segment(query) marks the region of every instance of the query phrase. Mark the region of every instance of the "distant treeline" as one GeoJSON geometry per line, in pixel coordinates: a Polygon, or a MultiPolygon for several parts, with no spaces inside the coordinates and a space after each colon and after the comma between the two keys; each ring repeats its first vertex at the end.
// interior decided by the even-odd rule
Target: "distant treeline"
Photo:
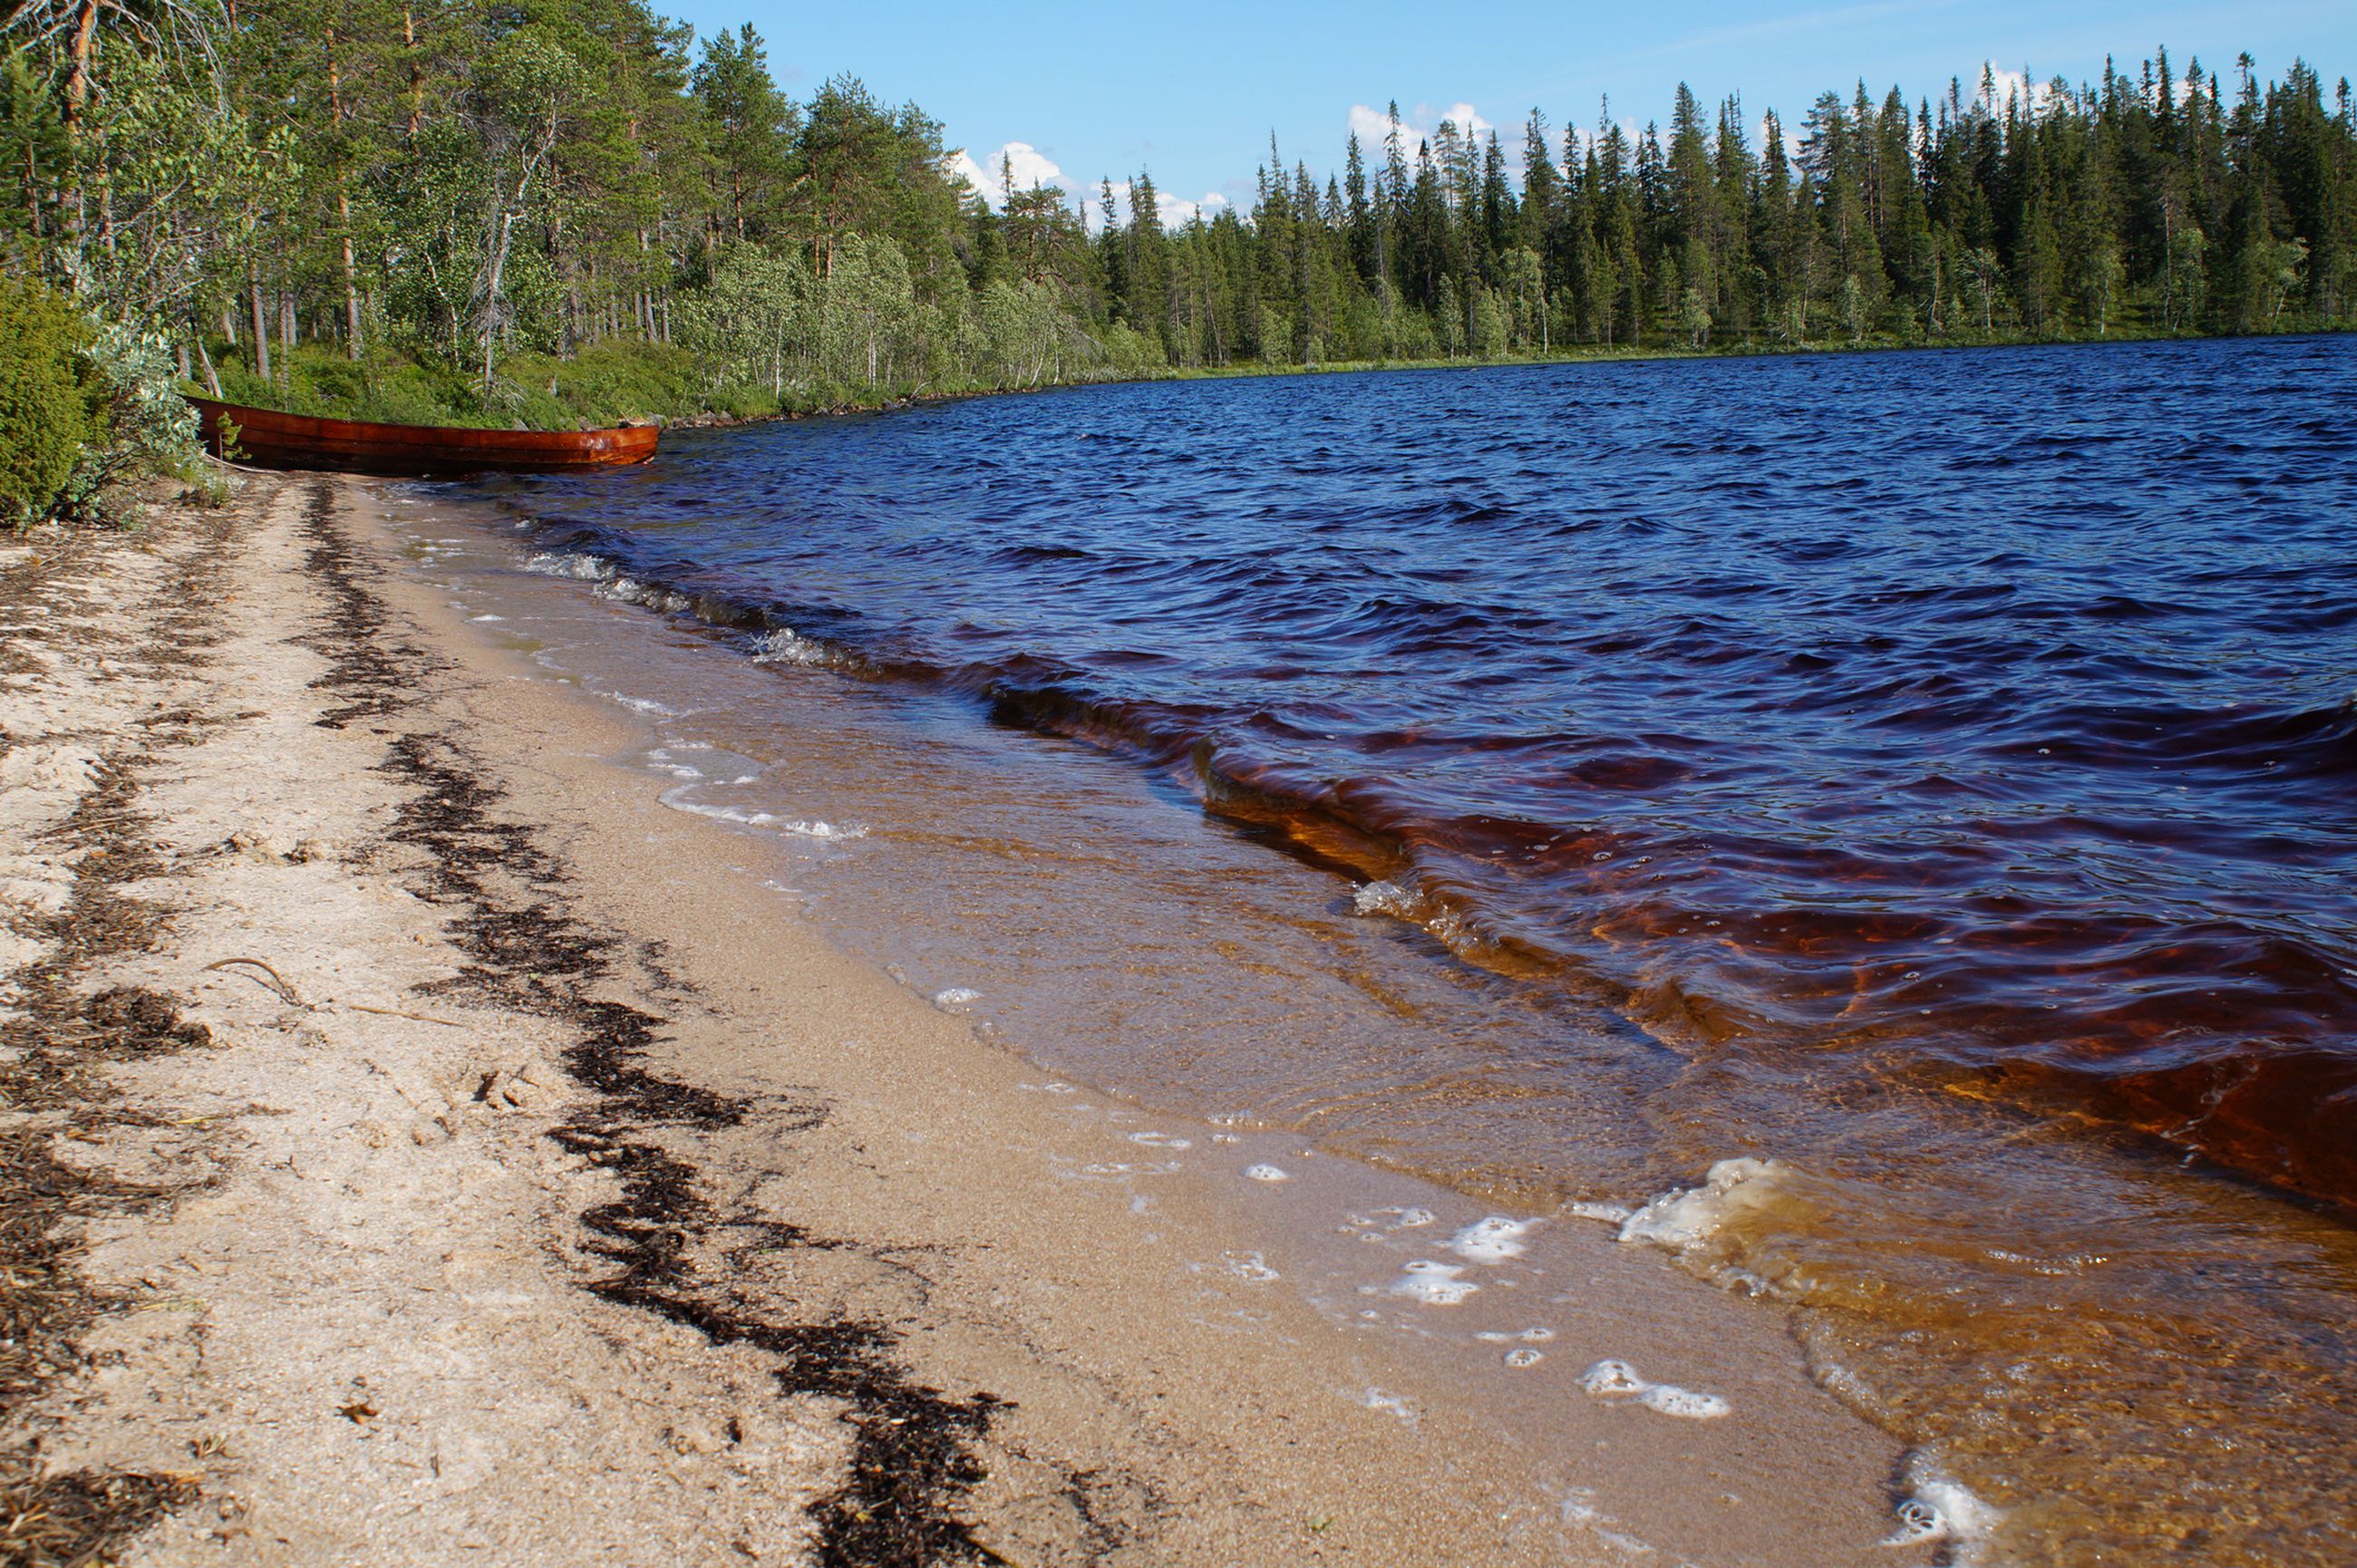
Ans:
{"type": "Polygon", "coordinates": [[[485,416],[547,418],[636,401],[760,408],[1194,368],[1555,352],[2262,331],[2347,325],[2357,262],[2357,128],[2345,80],[2330,93],[2305,64],[2263,82],[2244,58],[2223,84],[2196,62],[2000,94],[1990,77],[1924,98],[1826,93],[1788,135],[1729,99],[1710,112],[1681,87],[1669,127],[1555,132],[1534,111],[1512,160],[1495,134],[1452,124],[1350,145],[1323,179],[1270,150],[1254,204],[1164,227],[1149,175],[1090,192],[1011,189],[995,212],[957,176],[939,123],[837,76],[803,102],[780,92],[750,27],[702,42],[636,0],[17,0],[0,99],[0,251],[108,317],[159,327],[194,377],[301,402],[478,401],[485,416]]]}

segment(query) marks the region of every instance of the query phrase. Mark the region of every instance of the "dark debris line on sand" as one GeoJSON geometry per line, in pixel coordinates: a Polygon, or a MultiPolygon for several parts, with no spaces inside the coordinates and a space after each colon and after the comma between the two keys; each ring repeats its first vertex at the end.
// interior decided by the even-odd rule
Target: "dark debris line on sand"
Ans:
{"type": "MultiPolygon", "coordinates": [[[[117,1299],[95,1289],[76,1268],[81,1222],[168,1202],[173,1188],[123,1182],[59,1159],[59,1142],[155,1122],[124,1105],[102,1071],[103,1065],[210,1043],[202,1026],[184,1024],[170,1000],[145,990],[119,988],[86,994],[79,983],[95,964],[147,947],[167,917],[154,902],[124,897],[117,888],[165,874],[138,800],[140,775],[167,752],[200,738],[201,721],[182,711],[148,719],[142,742],[102,757],[93,786],[54,835],[62,849],[78,853],[68,902],[35,923],[48,955],[19,973],[18,1008],[0,1025],[0,1101],[15,1123],[0,1133],[0,1564],[7,1568],[73,1568],[105,1558],[196,1490],[193,1476],[86,1469],[44,1474],[38,1427],[27,1431],[21,1413],[53,1381],[83,1367],[83,1331],[117,1299]]],[[[150,676],[201,662],[215,636],[198,607],[216,602],[229,523],[213,522],[157,602],[173,606],[145,645],[102,651],[150,676]]],[[[62,575],[55,561],[19,569],[0,588],[12,609],[62,575]]],[[[69,556],[67,572],[89,564],[69,556]]]]}
{"type": "MultiPolygon", "coordinates": [[[[618,1176],[622,1195],[583,1214],[592,1251],[617,1266],[589,1287],[601,1296],[695,1329],[716,1345],[748,1345],[773,1355],[780,1393],[841,1399],[855,1434],[845,1484],[813,1505],[820,1563],[833,1568],[914,1568],[935,1563],[1005,1563],[952,1508],[985,1473],[974,1451],[1000,1402],[985,1392],[963,1402],[913,1382],[893,1355],[899,1335],[875,1320],[787,1321],[748,1301],[700,1261],[726,1263],[759,1251],[852,1247],[774,1220],[716,1212],[702,1194],[696,1166],[663,1144],[662,1133],[733,1128],[758,1106],[655,1075],[640,1063],[665,1020],[594,993],[616,971],[618,943],[571,912],[562,863],[539,846],[531,826],[499,817],[500,791],[483,782],[476,760],[447,736],[414,729],[393,736],[382,769],[414,788],[389,837],[429,856],[424,895],[455,912],[454,938],[470,962],[447,988],[489,1004],[559,1021],[578,1032],[565,1054],[569,1073],[598,1098],[552,1134],[565,1149],[618,1176]]],[[[391,643],[383,605],[365,585],[369,569],[335,525],[330,490],[320,485],[306,510],[309,565],[332,602],[331,617],[307,643],[331,660],[318,686],[345,702],[317,722],[332,727],[398,712],[431,662],[418,649],[391,643]]],[[[823,1105],[760,1102],[764,1124],[785,1133],[815,1128],[827,1115],[823,1105]]]]}

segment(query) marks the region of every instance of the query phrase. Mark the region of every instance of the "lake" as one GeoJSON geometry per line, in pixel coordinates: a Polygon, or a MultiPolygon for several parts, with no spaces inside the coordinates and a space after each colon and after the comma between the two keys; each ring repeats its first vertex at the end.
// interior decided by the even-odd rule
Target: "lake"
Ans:
{"type": "Polygon", "coordinates": [[[651,610],[645,631],[725,653],[651,694],[674,803],[797,843],[797,885],[839,937],[1062,1070],[1144,1100],[1269,1127],[1566,1223],[1646,1220],[1680,1265],[1790,1309],[1821,1380],[1994,1510],[2006,1556],[2073,1563],[2182,1552],[2208,1564],[2338,1563],[2357,1513],[2357,340],[2287,339],[1519,368],[1125,385],[667,437],[658,463],[630,474],[479,486],[518,524],[519,563],[651,610]]]}

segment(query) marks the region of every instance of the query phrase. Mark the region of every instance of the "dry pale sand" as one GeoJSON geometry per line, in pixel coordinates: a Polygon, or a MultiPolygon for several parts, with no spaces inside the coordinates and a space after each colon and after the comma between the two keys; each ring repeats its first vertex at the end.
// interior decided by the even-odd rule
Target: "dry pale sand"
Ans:
{"type": "Polygon", "coordinates": [[[1135,1119],[1076,1120],[1037,1091],[1038,1071],[741,889],[741,840],[660,809],[646,779],[607,765],[612,720],[548,682],[523,681],[395,566],[367,488],[302,477],[259,480],[225,513],[164,515],[137,541],[49,542],[0,565],[9,653],[0,700],[0,967],[9,972],[0,1056],[9,1339],[0,1346],[0,1559],[35,1563],[85,1548],[124,1563],[1467,1563],[1925,1562],[1924,1550],[1883,1548],[1899,1454],[1806,1383],[1776,1321],[1652,1264],[1662,1337],[1760,1348],[1742,1420],[1680,1423],[1586,1404],[1565,1409],[1552,1451],[1252,1269],[1250,1216],[1180,1183],[1145,1205],[1132,1186],[1071,1177],[1138,1155],[1135,1119]]]}

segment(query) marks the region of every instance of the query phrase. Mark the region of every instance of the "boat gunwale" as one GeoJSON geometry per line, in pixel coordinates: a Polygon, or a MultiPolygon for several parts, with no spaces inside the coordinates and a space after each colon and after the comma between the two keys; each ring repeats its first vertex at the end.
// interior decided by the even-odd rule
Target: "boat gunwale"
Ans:
{"type": "Polygon", "coordinates": [[[238,426],[240,442],[258,462],[291,467],[389,466],[395,471],[621,467],[651,459],[662,434],[660,425],[623,425],[587,431],[522,431],[395,424],[289,413],[191,396],[207,446],[221,456],[220,425],[224,418],[238,426]]]}

